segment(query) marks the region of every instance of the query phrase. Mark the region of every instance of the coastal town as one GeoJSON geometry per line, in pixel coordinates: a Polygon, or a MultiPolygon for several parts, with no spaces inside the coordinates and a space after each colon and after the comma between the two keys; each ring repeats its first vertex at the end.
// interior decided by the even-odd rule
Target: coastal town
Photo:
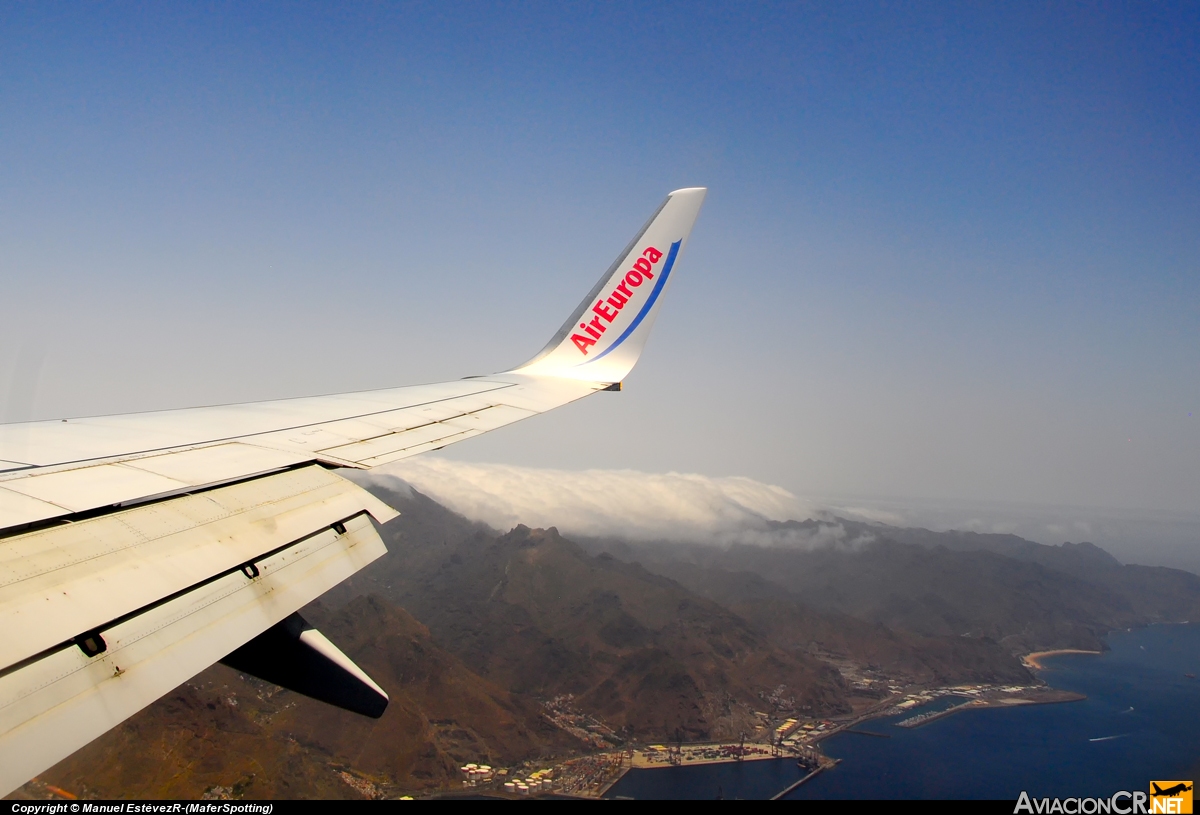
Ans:
{"type": "MultiPolygon", "coordinates": [[[[439,793],[434,797],[474,796],[515,798],[538,797],[603,798],[628,771],[734,762],[789,759],[795,761],[802,773],[795,783],[779,792],[780,797],[840,762],[822,753],[821,742],[843,732],[888,739],[886,728],[858,729],[872,720],[912,714],[886,725],[910,729],[965,710],[1080,701],[1084,695],[1040,685],[1007,685],[965,684],[936,688],[901,688],[892,683],[881,700],[846,715],[822,718],[778,717],[756,710],[757,729],[734,742],[730,740],[696,743],[681,741],[641,745],[618,745],[619,736],[599,719],[574,709],[571,697],[558,697],[544,704],[546,718],[600,751],[547,766],[496,767],[472,762],[460,767],[461,789],[439,793]]],[[[887,680],[862,680],[886,685],[887,680]]]]}

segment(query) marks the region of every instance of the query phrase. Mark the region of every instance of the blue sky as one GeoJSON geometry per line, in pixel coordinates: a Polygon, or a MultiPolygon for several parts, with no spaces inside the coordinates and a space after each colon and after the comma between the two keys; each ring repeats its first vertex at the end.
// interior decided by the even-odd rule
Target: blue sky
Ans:
{"type": "Polygon", "coordinates": [[[6,420],[150,409],[405,384],[504,369],[536,352],[669,189],[702,184],[712,191],[647,353],[622,396],[603,396],[454,449],[454,457],[563,468],[616,467],[752,476],[803,494],[933,501],[993,501],[1193,513],[1200,499],[1200,6],[1168,4],[404,4],[12,4],[0,7],[0,314],[0,410],[6,420]]]}

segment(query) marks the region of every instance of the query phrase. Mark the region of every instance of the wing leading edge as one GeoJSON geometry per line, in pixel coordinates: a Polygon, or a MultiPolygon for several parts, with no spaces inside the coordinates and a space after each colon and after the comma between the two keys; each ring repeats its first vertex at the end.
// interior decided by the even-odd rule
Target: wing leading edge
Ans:
{"type": "Polygon", "coordinates": [[[366,469],[455,443],[602,391],[617,389],[640,355],[707,191],[694,187],[671,193],[540,354],[521,366],[493,375],[442,383],[329,396],[161,412],[0,425],[0,688],[0,795],[7,793],[207,667],[222,660],[309,695],[371,715],[381,715],[388,695],[330,642],[298,618],[297,610],[387,551],[374,527],[396,516],[394,511],[334,471],[338,468],[366,469]]]}

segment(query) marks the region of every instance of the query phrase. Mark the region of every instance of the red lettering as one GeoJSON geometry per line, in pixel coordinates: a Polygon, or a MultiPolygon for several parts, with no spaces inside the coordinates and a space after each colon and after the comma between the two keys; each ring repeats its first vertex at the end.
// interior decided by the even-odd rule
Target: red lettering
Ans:
{"type": "Polygon", "coordinates": [[[600,339],[600,332],[595,329],[591,327],[587,324],[581,323],[580,326],[586,332],[595,339],[600,339]]]}
{"type": "Polygon", "coordinates": [[[651,271],[652,267],[649,261],[640,257],[634,265],[634,269],[642,272],[647,279],[652,279],[653,275],[651,271]]]}
{"type": "Polygon", "coordinates": [[[639,287],[643,281],[643,275],[638,270],[632,270],[626,274],[624,281],[633,287],[639,287]]]}
{"type": "Polygon", "coordinates": [[[607,328],[600,322],[600,317],[594,317],[589,323],[590,326],[594,326],[602,334],[607,328]]]}
{"type": "Polygon", "coordinates": [[[626,284],[624,280],[616,286],[616,292],[620,292],[625,296],[627,300],[632,298],[632,293],[626,284]]]}
{"type": "Polygon", "coordinates": [[[642,254],[653,264],[658,262],[662,258],[662,253],[654,247],[648,247],[642,254]]]}
{"type": "Polygon", "coordinates": [[[593,306],[592,311],[610,323],[615,319],[616,312],[605,306],[603,301],[597,301],[596,305],[593,306]]]}
{"type": "Polygon", "coordinates": [[[617,291],[614,291],[611,296],[606,301],[619,311],[627,303],[629,298],[621,294],[617,291]]]}
{"type": "Polygon", "coordinates": [[[572,340],[583,354],[587,356],[587,348],[592,345],[596,344],[596,340],[577,334],[573,334],[571,338],[572,340]]]}

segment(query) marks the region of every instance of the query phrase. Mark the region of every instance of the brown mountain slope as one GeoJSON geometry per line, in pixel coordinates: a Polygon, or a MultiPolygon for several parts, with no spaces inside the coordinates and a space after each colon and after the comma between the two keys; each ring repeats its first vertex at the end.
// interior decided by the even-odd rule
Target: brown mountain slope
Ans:
{"type": "MultiPolygon", "coordinates": [[[[1102,589],[1118,611],[1131,613],[1137,623],[1187,619],[1200,614],[1200,575],[1178,569],[1121,563],[1105,550],[1089,542],[1075,543],[1068,542],[1054,546],[1041,544],[1009,534],[986,534],[953,530],[938,532],[917,528],[900,528],[841,520],[849,537],[870,535],[897,542],[964,552],[992,552],[1016,560],[1039,564],[1049,570],[1073,577],[1102,589]]],[[[1120,619],[1116,625],[1128,622],[1120,619]]]]}
{"type": "Polygon", "coordinates": [[[377,597],[361,597],[334,613],[316,604],[303,611],[387,691],[392,701],[381,720],[371,720],[243,676],[220,665],[214,666],[45,773],[40,780],[82,796],[108,798],[199,798],[206,793],[257,798],[354,798],[452,783],[462,762],[488,760],[500,765],[577,748],[575,740],[541,722],[536,708],[479,677],[433,643],[427,629],[402,610],[377,597]]]}
{"type": "Polygon", "coordinates": [[[1046,547],[1009,536],[951,536],[900,529],[892,540],[874,527],[872,542],[851,528],[857,545],[814,549],[606,543],[590,552],[550,530],[515,529],[505,536],[456,515],[412,490],[374,487],[405,514],[382,529],[391,553],[303,612],[390,692],[392,705],[376,723],[215,666],[44,775],[42,781],[77,793],[108,797],[198,797],[204,794],[256,797],[353,797],[444,785],[466,759],[506,765],[589,748],[549,722],[540,703],[569,694],[571,706],[599,716],[623,735],[647,739],[734,735],[755,725],[751,709],[821,714],[846,709],[850,689],[824,658],[881,668],[888,677],[935,683],[1028,680],[1011,653],[1050,647],[1096,647],[1111,627],[1200,616],[1200,578],[1176,570],[1122,566],[1092,545],[1046,547]]]}
{"type": "Polygon", "coordinates": [[[845,709],[845,687],[838,673],[815,659],[780,648],[737,615],[666,578],[609,557],[593,557],[554,531],[519,528],[499,537],[454,515],[419,493],[383,494],[403,515],[382,529],[391,553],[346,583],[332,598],[345,598],[364,591],[380,592],[427,623],[437,641],[482,676],[511,691],[544,699],[572,693],[580,706],[626,733],[654,739],[670,738],[677,730],[691,737],[734,735],[751,726],[750,711],[763,708],[772,695],[801,711],[828,712],[845,709]]]}
{"type": "Polygon", "coordinates": [[[1035,680],[1016,658],[990,638],[926,637],[894,631],[880,623],[871,623],[834,611],[819,613],[799,601],[793,593],[750,572],[731,572],[680,561],[654,563],[650,568],[731,609],[784,648],[807,651],[843,658],[863,666],[884,671],[890,677],[921,684],[990,683],[1027,683],[1035,680]]]}
{"type": "Polygon", "coordinates": [[[1051,648],[1103,649],[1103,636],[1110,630],[1151,623],[1200,618],[1200,576],[1174,569],[1121,565],[1093,544],[1046,546],[1012,536],[933,532],[853,523],[805,521],[777,525],[801,531],[826,532],[843,524],[844,540],[858,540],[856,544],[810,548],[736,545],[725,549],[708,546],[607,541],[588,544],[593,549],[603,546],[625,558],[639,560],[658,572],[671,575],[679,562],[730,572],[750,572],[789,592],[797,600],[825,614],[840,613],[927,638],[968,637],[993,639],[1014,654],[1051,648]]]}

